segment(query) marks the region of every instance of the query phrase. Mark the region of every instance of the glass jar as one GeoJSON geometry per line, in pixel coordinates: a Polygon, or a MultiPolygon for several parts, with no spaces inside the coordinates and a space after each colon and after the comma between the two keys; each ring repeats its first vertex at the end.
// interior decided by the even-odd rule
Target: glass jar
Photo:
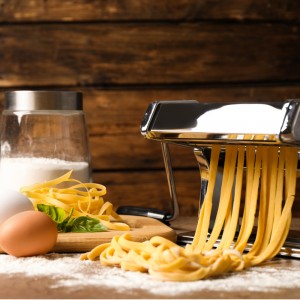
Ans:
{"type": "Polygon", "coordinates": [[[83,105],[82,94],[77,92],[63,91],[12,91],[5,94],[4,108],[1,118],[0,134],[1,146],[0,169],[0,187],[18,190],[23,186],[39,182],[39,183],[56,178],[73,169],[72,177],[86,183],[91,179],[91,171],[90,156],[85,118],[84,113],[82,109],[83,105]]]}

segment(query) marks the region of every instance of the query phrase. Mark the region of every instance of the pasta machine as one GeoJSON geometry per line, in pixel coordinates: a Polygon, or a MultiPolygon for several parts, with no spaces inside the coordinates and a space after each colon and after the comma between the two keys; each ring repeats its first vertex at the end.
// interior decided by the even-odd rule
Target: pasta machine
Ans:
{"type": "MultiPolygon", "coordinates": [[[[146,111],[141,124],[141,133],[145,138],[157,141],[161,143],[164,162],[173,210],[165,219],[172,220],[178,216],[179,210],[169,148],[170,143],[192,148],[199,166],[201,179],[200,192],[200,206],[206,192],[209,164],[210,146],[217,143],[222,145],[231,144],[272,145],[276,146],[285,145],[300,146],[300,100],[294,100],[272,103],[203,103],[193,100],[175,100],[173,101],[156,101],[150,104],[146,111]]],[[[289,236],[280,254],[300,257],[300,218],[297,225],[292,225],[289,236]]],[[[185,233],[178,236],[178,243],[187,243],[192,241],[193,233],[185,233]]],[[[215,192],[213,202],[213,210],[218,204],[218,193],[215,192]]],[[[216,189],[220,179],[217,175],[216,189]]],[[[218,164],[222,165],[222,156],[218,164]]]]}

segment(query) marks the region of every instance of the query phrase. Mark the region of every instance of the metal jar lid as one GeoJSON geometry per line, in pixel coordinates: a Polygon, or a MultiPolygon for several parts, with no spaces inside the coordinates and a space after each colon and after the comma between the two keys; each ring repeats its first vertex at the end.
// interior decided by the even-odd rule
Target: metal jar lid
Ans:
{"type": "Polygon", "coordinates": [[[82,93],[70,91],[11,91],[5,93],[4,110],[15,110],[19,111],[24,110],[82,110],[83,107],[82,102],[82,93]]]}

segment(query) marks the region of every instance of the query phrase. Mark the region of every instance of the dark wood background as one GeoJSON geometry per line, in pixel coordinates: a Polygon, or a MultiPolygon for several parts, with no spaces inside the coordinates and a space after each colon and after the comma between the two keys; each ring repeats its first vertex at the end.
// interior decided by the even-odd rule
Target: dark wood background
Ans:
{"type": "MultiPolygon", "coordinates": [[[[93,166],[93,180],[108,186],[107,199],[117,205],[138,205],[162,208],[169,206],[169,196],[160,147],[158,143],[144,139],[140,134],[140,122],[149,103],[159,99],[195,99],[206,102],[274,101],[300,97],[300,2],[293,0],[178,0],[174,1],[164,0],[157,1],[149,0],[100,0],[86,1],[34,0],[28,1],[0,0],[0,91],[24,89],[49,89],[82,91],[84,95],[84,109],[87,119],[93,166]]],[[[199,177],[192,151],[174,146],[172,151],[181,215],[195,215],[198,209],[199,177]]],[[[3,93],[0,94],[0,104],[3,100],[3,93]]]]}

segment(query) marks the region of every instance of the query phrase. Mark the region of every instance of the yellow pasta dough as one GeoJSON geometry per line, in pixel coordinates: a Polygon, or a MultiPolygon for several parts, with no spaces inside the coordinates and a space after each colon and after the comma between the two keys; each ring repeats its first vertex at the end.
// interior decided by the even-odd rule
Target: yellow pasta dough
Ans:
{"type": "Polygon", "coordinates": [[[195,236],[192,243],[184,248],[164,238],[156,236],[145,242],[134,242],[128,233],[114,237],[110,243],[101,245],[82,255],[81,259],[100,260],[103,265],[118,266],[125,270],[147,272],[157,279],[175,281],[188,281],[197,280],[221,274],[225,272],[239,271],[258,264],[275,256],[280,250],[286,239],[290,226],[292,205],[295,197],[298,155],[298,149],[294,147],[228,145],[224,148],[226,154],[223,173],[219,205],[212,233],[208,232],[211,215],[213,194],[221,149],[220,145],[214,145],[212,149],[207,192],[200,211],[195,236]],[[254,227],[257,218],[257,227],[255,235],[255,240],[249,247],[249,239],[254,227]],[[242,220],[238,227],[240,216],[242,220]],[[243,211],[240,207],[243,202],[243,211]],[[245,186],[245,190],[243,194],[243,186],[245,186]]]}
{"type": "Polygon", "coordinates": [[[106,187],[100,184],[94,183],[83,183],[70,177],[73,171],[71,171],[56,179],[42,183],[34,184],[30,186],[21,187],[20,192],[27,196],[32,202],[35,207],[39,204],[55,205],[54,206],[64,209],[68,214],[72,209],[73,211],[72,217],[87,216],[98,219],[99,219],[101,223],[111,230],[121,230],[125,231],[130,230],[129,225],[123,222],[121,217],[114,211],[112,203],[104,201],[103,197],[106,193],[106,187]],[[68,187],[61,187],[65,184],[72,185],[68,187]]]}

